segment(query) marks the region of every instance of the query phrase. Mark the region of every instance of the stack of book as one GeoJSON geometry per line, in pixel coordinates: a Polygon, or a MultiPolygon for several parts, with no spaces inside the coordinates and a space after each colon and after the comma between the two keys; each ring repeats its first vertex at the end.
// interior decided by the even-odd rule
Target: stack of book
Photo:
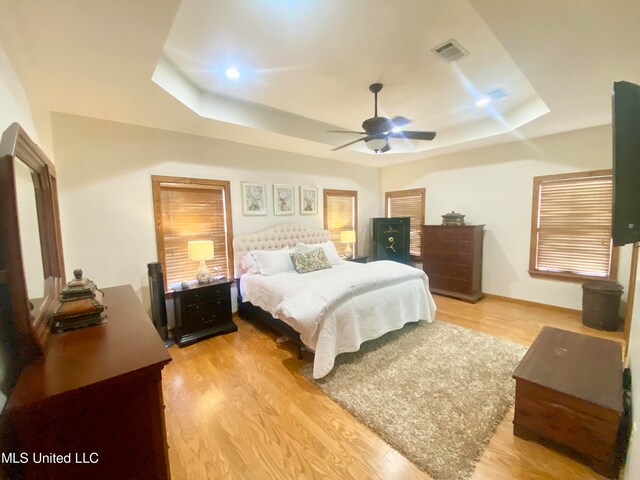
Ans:
{"type": "Polygon", "coordinates": [[[80,268],[74,271],[74,280],[70,281],[63,289],[60,295],[60,302],[54,314],[53,330],[57,332],[62,332],[70,330],[103,323],[106,321],[106,314],[103,302],[103,292],[98,289],[94,282],[82,276],[83,272],[80,268]]]}

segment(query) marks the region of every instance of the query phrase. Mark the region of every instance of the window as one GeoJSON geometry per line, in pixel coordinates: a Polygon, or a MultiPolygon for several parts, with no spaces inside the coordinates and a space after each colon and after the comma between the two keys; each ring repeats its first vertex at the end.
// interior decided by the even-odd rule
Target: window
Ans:
{"type": "Polygon", "coordinates": [[[220,267],[220,274],[233,279],[231,207],[230,202],[230,183],[226,181],[158,176],[152,176],[153,195],[158,259],[162,263],[166,290],[174,283],[194,280],[198,266],[198,262],[190,260],[188,254],[188,242],[194,240],[212,240],[214,244],[214,258],[206,263],[213,276],[215,267],[220,267]]]}
{"type": "Polygon", "coordinates": [[[341,256],[345,256],[348,244],[340,242],[340,232],[348,230],[352,230],[356,232],[356,240],[353,249],[354,253],[358,251],[357,246],[357,191],[324,189],[323,191],[324,203],[324,228],[330,231],[331,235],[331,239],[334,243],[338,252],[341,256]]]}
{"type": "Polygon", "coordinates": [[[385,193],[385,215],[387,218],[394,217],[410,217],[410,255],[413,259],[422,260],[421,244],[422,228],[425,218],[425,202],[426,188],[388,192],[385,193]]]}
{"type": "Polygon", "coordinates": [[[615,255],[618,251],[612,247],[611,234],[612,194],[612,177],[611,170],[601,170],[568,174],[534,177],[530,261],[529,273],[533,274],[580,279],[591,278],[615,278],[616,260],[615,255]]]}

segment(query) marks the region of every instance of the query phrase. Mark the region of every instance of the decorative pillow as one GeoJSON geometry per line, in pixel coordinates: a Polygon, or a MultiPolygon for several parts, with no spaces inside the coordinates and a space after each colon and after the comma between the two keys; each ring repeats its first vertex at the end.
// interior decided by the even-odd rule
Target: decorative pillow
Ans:
{"type": "Polygon", "coordinates": [[[298,273],[305,273],[331,268],[331,265],[323,249],[322,248],[318,248],[309,252],[296,252],[290,253],[291,262],[298,273]]]}
{"type": "Polygon", "coordinates": [[[332,241],[329,241],[321,243],[315,244],[308,244],[300,243],[296,244],[296,250],[300,252],[309,252],[318,248],[322,248],[327,258],[331,265],[339,265],[343,263],[332,241]]]}
{"type": "Polygon", "coordinates": [[[263,275],[273,275],[284,272],[294,270],[289,254],[294,251],[291,249],[280,249],[282,250],[262,251],[253,251],[252,253],[259,269],[259,273],[263,275]]]}

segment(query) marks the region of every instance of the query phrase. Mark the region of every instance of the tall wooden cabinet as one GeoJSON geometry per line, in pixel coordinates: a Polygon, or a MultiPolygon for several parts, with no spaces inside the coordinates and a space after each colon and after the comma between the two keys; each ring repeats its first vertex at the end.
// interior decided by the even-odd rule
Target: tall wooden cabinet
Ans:
{"type": "Polygon", "coordinates": [[[482,253],[484,225],[451,226],[447,225],[424,225],[422,229],[422,247],[423,269],[429,278],[429,283],[431,292],[457,298],[474,303],[483,298],[482,287],[482,253]]]}
{"type": "Polygon", "coordinates": [[[0,427],[2,452],[19,452],[17,461],[1,465],[0,477],[32,479],[170,479],[161,382],[161,370],[171,359],[151,321],[130,285],[104,289],[104,302],[108,312],[107,323],[51,336],[46,353],[25,368],[9,398],[2,414],[0,427]],[[55,463],[37,463],[41,454],[56,454],[55,463]],[[19,455],[24,452],[29,460],[21,464],[19,455]]]}

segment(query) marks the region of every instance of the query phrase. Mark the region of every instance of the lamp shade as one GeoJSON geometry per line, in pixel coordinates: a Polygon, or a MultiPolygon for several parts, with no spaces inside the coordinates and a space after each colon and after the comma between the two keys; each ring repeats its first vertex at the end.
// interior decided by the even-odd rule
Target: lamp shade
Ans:
{"type": "Polygon", "coordinates": [[[371,139],[365,141],[366,146],[371,150],[377,151],[383,149],[387,144],[387,140],[389,140],[385,137],[380,137],[382,138],[369,138],[371,139]]]}
{"type": "Polygon", "coordinates": [[[200,241],[188,241],[188,247],[189,259],[193,261],[210,260],[214,258],[214,246],[213,241],[207,240],[200,241]]]}
{"type": "Polygon", "coordinates": [[[356,232],[353,230],[346,230],[340,232],[340,241],[343,243],[354,243],[356,239],[356,232]]]}

